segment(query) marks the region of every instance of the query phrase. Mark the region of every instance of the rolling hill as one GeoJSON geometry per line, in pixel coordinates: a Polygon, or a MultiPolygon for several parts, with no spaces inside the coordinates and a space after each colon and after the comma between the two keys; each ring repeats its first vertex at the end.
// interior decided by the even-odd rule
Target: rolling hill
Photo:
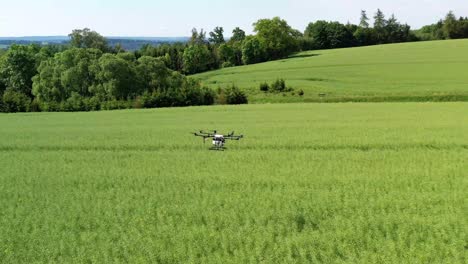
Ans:
{"type": "Polygon", "coordinates": [[[315,102],[326,101],[330,102],[359,101],[468,101],[468,75],[466,71],[468,67],[468,40],[450,40],[396,44],[329,50],[310,51],[296,54],[287,59],[252,65],[229,68],[204,73],[192,76],[200,79],[204,85],[214,88],[235,84],[248,92],[250,101],[254,103],[275,102],[315,102]],[[264,93],[259,90],[259,84],[263,82],[273,83],[278,78],[284,78],[288,86],[294,88],[295,92],[282,94],[264,93]],[[302,89],[306,94],[301,97],[296,93],[302,89]]]}

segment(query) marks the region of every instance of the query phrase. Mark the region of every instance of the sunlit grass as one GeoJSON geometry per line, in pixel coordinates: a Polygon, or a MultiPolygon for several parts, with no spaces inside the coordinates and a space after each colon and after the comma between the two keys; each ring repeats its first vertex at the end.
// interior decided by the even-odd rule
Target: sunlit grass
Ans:
{"type": "Polygon", "coordinates": [[[343,49],[304,52],[293,58],[254,65],[230,68],[200,74],[193,76],[202,80],[203,84],[215,88],[235,84],[248,91],[250,102],[280,102],[375,101],[468,101],[468,75],[465,71],[468,67],[468,40],[451,40],[449,41],[437,41],[395,44],[343,49]],[[271,83],[278,78],[284,78],[287,84],[296,90],[295,96],[290,93],[282,94],[265,94],[259,90],[259,84],[263,82],[271,83]],[[304,90],[305,94],[302,98],[298,94],[298,90],[304,90]],[[319,94],[326,94],[321,98],[319,94]]]}
{"type": "Polygon", "coordinates": [[[468,165],[468,105],[464,103],[401,103],[397,104],[305,104],[202,107],[189,108],[83,113],[51,113],[0,115],[0,261],[8,263],[83,263],[150,262],[173,263],[300,263],[320,262],[383,263],[462,263],[466,261],[468,165]],[[244,133],[245,141],[229,142],[227,152],[215,152],[188,133],[200,129],[214,129],[244,133]]]}

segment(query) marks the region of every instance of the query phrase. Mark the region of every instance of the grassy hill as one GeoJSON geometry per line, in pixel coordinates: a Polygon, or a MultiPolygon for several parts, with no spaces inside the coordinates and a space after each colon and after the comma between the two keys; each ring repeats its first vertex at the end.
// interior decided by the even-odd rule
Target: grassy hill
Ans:
{"type": "Polygon", "coordinates": [[[235,84],[248,91],[251,102],[302,102],[325,101],[468,101],[468,40],[453,40],[449,41],[438,41],[384,45],[365,47],[304,52],[287,59],[259,64],[223,69],[193,76],[200,79],[204,84],[213,88],[235,84]],[[284,78],[289,86],[295,88],[297,95],[288,94],[266,94],[259,91],[259,83],[264,82],[272,82],[279,78],[284,78]],[[301,89],[305,91],[305,95],[301,98],[297,93],[301,89]],[[318,96],[322,93],[326,93],[325,99],[318,96]]]}
{"type": "Polygon", "coordinates": [[[37,113],[0,115],[0,262],[5,263],[349,263],[466,263],[466,236],[468,228],[466,217],[468,153],[468,103],[356,103],[352,104],[277,104],[201,107],[82,113],[37,113]],[[227,131],[235,130],[246,135],[243,141],[229,143],[226,152],[208,151],[208,145],[188,133],[194,129],[216,129],[227,131]]]}

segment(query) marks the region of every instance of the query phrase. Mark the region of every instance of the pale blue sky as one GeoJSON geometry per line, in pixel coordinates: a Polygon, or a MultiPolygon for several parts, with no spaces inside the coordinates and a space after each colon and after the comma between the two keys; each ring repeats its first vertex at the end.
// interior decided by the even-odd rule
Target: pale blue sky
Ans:
{"type": "Polygon", "coordinates": [[[72,29],[88,27],[106,36],[188,36],[192,27],[203,28],[208,31],[212,30],[215,26],[224,26],[228,36],[234,27],[239,26],[250,33],[252,29],[252,23],[260,18],[268,18],[279,16],[288,21],[293,27],[302,31],[309,22],[321,19],[357,23],[361,9],[366,9],[371,17],[377,8],[381,8],[387,16],[394,13],[401,22],[406,22],[415,28],[434,22],[445,15],[451,9],[458,15],[468,16],[468,0],[285,0],[281,1],[269,0],[197,0],[193,1],[185,0],[134,0],[128,1],[118,0],[0,0],[0,36],[67,35],[72,29]]]}

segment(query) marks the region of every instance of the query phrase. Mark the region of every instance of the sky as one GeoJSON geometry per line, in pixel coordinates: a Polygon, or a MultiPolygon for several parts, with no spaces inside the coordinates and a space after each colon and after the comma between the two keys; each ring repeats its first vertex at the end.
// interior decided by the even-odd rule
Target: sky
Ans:
{"type": "Polygon", "coordinates": [[[409,24],[414,28],[419,28],[424,25],[431,24],[442,18],[451,10],[458,16],[468,16],[468,0],[281,0],[133,0],[129,1],[119,0],[0,0],[0,37],[19,36],[44,36],[67,35],[74,29],[88,27],[106,36],[137,36],[166,37],[189,36],[192,28],[204,29],[210,31],[217,26],[223,26],[225,30],[225,36],[230,36],[232,29],[238,26],[250,34],[253,29],[251,24],[261,18],[270,18],[278,16],[286,20],[294,28],[303,31],[309,22],[320,20],[329,20],[343,22],[358,23],[361,10],[367,10],[369,18],[379,8],[388,16],[394,13],[400,22],[409,24]]]}

